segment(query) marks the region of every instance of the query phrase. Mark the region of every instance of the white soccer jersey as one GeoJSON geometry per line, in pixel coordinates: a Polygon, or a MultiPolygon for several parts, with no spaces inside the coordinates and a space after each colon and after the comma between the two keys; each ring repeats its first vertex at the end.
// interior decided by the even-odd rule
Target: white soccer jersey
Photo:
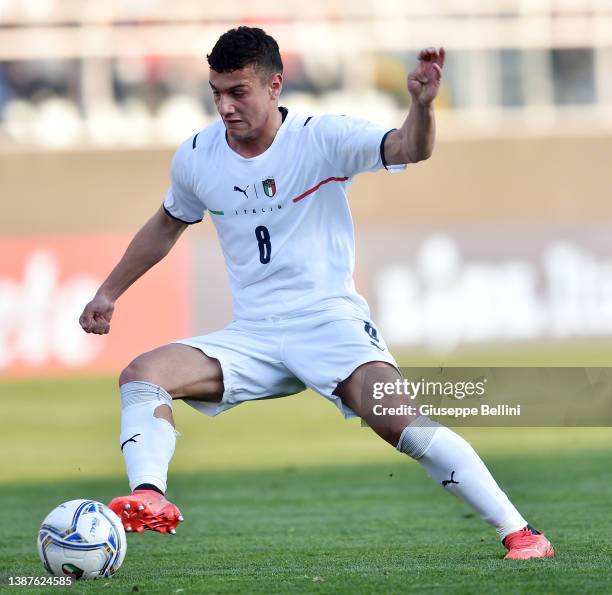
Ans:
{"type": "Polygon", "coordinates": [[[172,164],[171,185],[164,202],[165,211],[171,216],[187,223],[199,222],[208,210],[216,228],[230,279],[235,319],[256,320],[282,318],[309,311],[330,309],[340,306],[357,308],[369,319],[367,303],[356,291],[353,280],[354,258],[354,232],[346,194],[353,177],[360,172],[373,171],[384,167],[381,151],[388,130],[366,121],[343,116],[306,116],[281,109],[285,118],[271,145],[263,154],[250,158],[241,157],[227,143],[223,121],[218,121],[184,142],[177,151],[172,164]]]}

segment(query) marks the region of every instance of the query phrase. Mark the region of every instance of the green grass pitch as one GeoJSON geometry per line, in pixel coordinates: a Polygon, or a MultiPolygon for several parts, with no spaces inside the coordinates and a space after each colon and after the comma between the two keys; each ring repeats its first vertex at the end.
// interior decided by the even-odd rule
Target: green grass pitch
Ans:
{"type": "MultiPolygon", "coordinates": [[[[150,534],[128,536],[128,553],[122,568],[113,579],[78,583],[73,592],[234,593],[596,593],[612,592],[611,504],[612,500],[612,430],[605,428],[559,429],[465,429],[460,432],[471,441],[524,515],[549,535],[557,550],[556,559],[506,563],[495,534],[464,505],[431,482],[417,464],[394,451],[357,422],[344,422],[335,408],[311,393],[285,399],[244,405],[215,419],[205,418],[181,403],[174,409],[180,436],[170,475],[169,497],[181,507],[186,519],[175,537],[150,534]]],[[[86,497],[105,501],[127,490],[117,436],[119,413],[118,397],[112,379],[0,383],[4,422],[0,443],[3,460],[0,469],[0,587],[6,589],[8,575],[44,575],[35,547],[36,531],[46,512],[64,500],[86,497]]]]}

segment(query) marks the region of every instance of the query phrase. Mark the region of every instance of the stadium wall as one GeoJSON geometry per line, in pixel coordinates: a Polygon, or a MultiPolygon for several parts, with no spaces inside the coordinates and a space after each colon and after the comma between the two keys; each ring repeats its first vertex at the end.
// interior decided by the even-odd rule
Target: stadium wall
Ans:
{"type": "MultiPolygon", "coordinates": [[[[413,224],[427,224],[433,227],[444,223],[502,221],[551,221],[598,220],[612,215],[612,202],[608,199],[612,178],[612,136],[597,137],[487,140],[439,142],[433,157],[427,162],[412,167],[404,174],[389,175],[383,172],[359,175],[351,189],[351,203],[356,224],[360,227],[402,221],[408,227],[413,224]]],[[[9,153],[0,155],[0,176],[3,186],[2,216],[0,220],[0,234],[133,232],[161,202],[167,186],[172,150],[96,151],[9,153]]],[[[205,225],[195,227],[197,234],[210,232],[205,225]]]]}

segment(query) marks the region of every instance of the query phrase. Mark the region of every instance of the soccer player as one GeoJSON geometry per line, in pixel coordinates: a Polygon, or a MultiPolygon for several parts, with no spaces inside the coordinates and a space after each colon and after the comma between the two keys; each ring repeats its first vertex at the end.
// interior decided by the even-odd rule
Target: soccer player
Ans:
{"type": "MultiPolygon", "coordinates": [[[[496,530],[508,551],[506,558],[522,559],[554,556],[554,550],[546,537],[527,524],[470,445],[451,430],[425,418],[375,416],[367,394],[372,394],[373,382],[395,382],[401,375],[353,282],[354,238],[346,191],[356,174],[366,171],[399,169],[428,158],[433,150],[435,131],[433,102],[439,90],[445,50],[430,48],[420,51],[418,67],[409,74],[407,84],[412,100],[409,114],[399,129],[387,130],[369,122],[344,116],[308,116],[278,106],[283,80],[283,66],[276,41],[259,28],[239,27],[221,35],[208,58],[211,90],[221,119],[184,141],[172,161],[171,184],[162,206],[134,237],[124,255],[81,314],[80,324],[87,333],[108,334],[116,300],[139,278],[166,255],[188,226],[200,222],[207,211],[216,226],[230,280],[235,320],[223,330],[166,345],[135,358],[119,376],[122,410],[120,442],[132,494],[115,498],[109,505],[122,518],[126,531],[154,530],[173,533],[183,516],[165,497],[168,464],[175,449],[176,436],[172,411],[172,400],[179,399],[212,416],[246,401],[295,394],[309,387],[334,403],[346,418],[360,416],[383,440],[420,463],[436,482],[467,503],[496,530]]],[[[394,406],[387,396],[379,404],[394,406]]]]}

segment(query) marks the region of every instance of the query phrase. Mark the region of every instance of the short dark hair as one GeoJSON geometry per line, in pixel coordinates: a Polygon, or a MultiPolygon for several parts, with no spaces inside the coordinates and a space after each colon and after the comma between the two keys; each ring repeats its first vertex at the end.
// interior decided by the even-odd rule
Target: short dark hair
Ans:
{"type": "Polygon", "coordinates": [[[211,53],[206,56],[210,67],[217,72],[231,72],[249,65],[253,65],[270,74],[284,71],[278,44],[272,37],[259,28],[240,26],[225,33],[218,39],[211,53]]]}

